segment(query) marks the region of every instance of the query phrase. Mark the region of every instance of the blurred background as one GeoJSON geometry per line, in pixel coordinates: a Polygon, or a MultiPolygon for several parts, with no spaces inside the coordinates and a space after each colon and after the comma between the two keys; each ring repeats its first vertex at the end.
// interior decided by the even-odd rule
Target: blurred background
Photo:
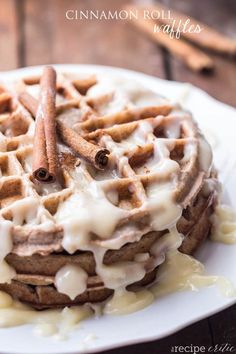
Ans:
{"type": "MultiPolygon", "coordinates": [[[[127,21],[111,21],[91,20],[71,21],[67,20],[65,14],[67,9],[92,10],[119,10],[129,1],[125,0],[0,0],[0,70],[7,70],[25,66],[50,63],[89,63],[116,66],[135,70],[167,79],[190,82],[202,88],[218,99],[230,104],[236,106],[236,61],[230,60],[218,56],[214,57],[216,69],[213,75],[205,75],[193,73],[175,58],[142,34],[127,21]]],[[[236,0],[159,0],[168,6],[190,15],[229,36],[236,39],[236,0]]],[[[144,4],[148,2],[139,0],[138,2],[144,4]]]]}
{"type": "MultiPolygon", "coordinates": [[[[139,71],[165,79],[189,82],[203,89],[213,96],[222,101],[236,107],[236,61],[222,56],[211,55],[215,63],[215,72],[207,75],[192,72],[165,50],[143,35],[127,21],[103,21],[99,20],[85,21],[67,21],[65,14],[68,9],[89,10],[119,10],[129,1],[125,0],[0,0],[0,72],[26,66],[53,63],[78,63],[98,64],[116,66],[139,71]]],[[[236,332],[235,328],[236,316],[236,306],[235,306],[189,327],[171,336],[160,341],[122,348],[111,351],[112,354],[144,354],[164,354],[169,353],[172,345],[192,344],[209,346],[215,343],[229,343],[236,346],[236,332]]],[[[236,40],[236,0],[158,0],[166,5],[189,15],[214,28],[236,40]]],[[[147,2],[139,0],[139,4],[147,2]]]]}

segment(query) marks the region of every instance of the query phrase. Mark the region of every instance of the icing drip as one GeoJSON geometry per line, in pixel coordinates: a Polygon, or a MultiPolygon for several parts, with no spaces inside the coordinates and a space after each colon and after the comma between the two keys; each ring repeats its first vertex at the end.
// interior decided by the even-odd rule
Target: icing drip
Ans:
{"type": "Polygon", "coordinates": [[[17,201],[12,204],[10,209],[12,214],[12,222],[14,226],[26,224],[27,225],[38,225],[42,226],[47,230],[49,226],[49,225],[53,226],[52,218],[50,214],[46,209],[39,205],[37,200],[33,197],[28,197],[17,201]]]}
{"type": "Polygon", "coordinates": [[[173,192],[169,191],[165,183],[164,187],[161,183],[160,185],[150,186],[147,191],[148,198],[147,203],[149,209],[151,214],[151,229],[157,231],[168,229],[175,225],[181,216],[182,212],[182,208],[173,201],[173,192]]]}
{"type": "Polygon", "coordinates": [[[224,205],[220,205],[215,208],[217,209],[216,210],[214,216],[212,217],[213,221],[213,228],[211,236],[212,241],[221,242],[227,244],[235,244],[236,242],[236,213],[231,207],[224,205]]]}
{"type": "Polygon", "coordinates": [[[40,205],[39,206],[36,199],[32,197],[28,197],[23,200],[18,200],[14,202],[11,206],[10,210],[12,218],[12,221],[6,220],[1,216],[0,225],[0,232],[1,236],[0,241],[0,283],[10,283],[13,278],[15,277],[16,273],[14,269],[8,265],[4,258],[10,253],[12,249],[12,227],[22,225],[24,224],[36,227],[38,226],[46,231],[50,231],[54,225],[51,216],[47,210],[40,205]]]}
{"type": "Polygon", "coordinates": [[[96,265],[96,270],[97,274],[101,276],[106,287],[116,290],[117,289],[125,289],[128,285],[138,281],[144,277],[146,273],[145,269],[144,264],[134,261],[118,262],[114,264],[108,266],[104,265],[102,261],[100,251],[95,255],[96,265]]]}
{"type": "Polygon", "coordinates": [[[211,148],[209,144],[203,136],[199,138],[199,160],[200,168],[205,172],[208,177],[212,166],[212,161],[213,157],[211,148]]]}
{"type": "Polygon", "coordinates": [[[0,283],[10,283],[16,274],[15,270],[7,264],[8,263],[4,260],[7,255],[11,252],[12,246],[11,231],[12,227],[12,223],[9,221],[5,220],[1,220],[0,223],[0,236],[1,234],[0,241],[0,283]]]}
{"type": "Polygon", "coordinates": [[[82,293],[86,290],[87,286],[87,283],[88,275],[82,268],[77,265],[67,265],[63,267],[57,272],[57,273],[55,277],[55,285],[58,291],[69,296],[71,300],[75,300],[76,296],[82,293]]]}
{"type": "Polygon", "coordinates": [[[55,216],[56,220],[63,225],[65,236],[63,242],[63,247],[70,253],[74,253],[78,248],[84,249],[88,246],[91,232],[95,233],[102,238],[107,238],[111,237],[119,221],[127,215],[126,211],[118,208],[111,203],[105,196],[104,192],[98,186],[95,182],[91,182],[85,188],[70,196],[65,202],[61,204],[55,216]]]}
{"type": "Polygon", "coordinates": [[[164,235],[154,243],[150,250],[151,254],[158,257],[159,256],[163,256],[165,257],[166,252],[172,250],[177,250],[180,246],[182,244],[183,236],[178,232],[176,227],[173,227],[170,231],[170,232],[164,235]]]}

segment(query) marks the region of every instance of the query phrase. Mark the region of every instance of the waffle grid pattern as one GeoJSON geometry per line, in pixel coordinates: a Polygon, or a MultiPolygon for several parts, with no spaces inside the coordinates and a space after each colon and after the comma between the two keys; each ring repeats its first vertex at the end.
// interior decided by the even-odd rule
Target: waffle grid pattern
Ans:
{"type": "Polygon", "coordinates": [[[2,86],[0,96],[0,166],[1,172],[0,199],[1,215],[4,219],[12,220],[16,230],[22,227],[29,228],[33,225],[46,230],[57,226],[54,216],[60,204],[75,192],[94,181],[103,190],[108,201],[121,208],[128,211],[128,219],[132,218],[138,220],[149,213],[144,206],[148,198],[148,189],[152,184],[166,185],[170,184],[174,185],[176,201],[183,203],[193,186],[192,182],[199,173],[198,158],[198,139],[197,130],[188,113],[178,112],[178,108],[172,107],[164,110],[164,114],[153,115],[152,107],[139,108],[132,104],[123,107],[123,111],[101,116],[102,106],[111,104],[114,97],[114,92],[96,97],[87,96],[88,89],[97,84],[96,77],[72,80],[65,75],[59,74],[58,78],[57,91],[57,119],[61,119],[89,141],[103,146],[111,150],[109,171],[99,172],[87,164],[66,147],[59,143],[60,156],[65,180],[65,189],[53,184],[40,186],[33,183],[31,172],[31,161],[34,125],[34,119],[18,100],[15,89],[19,92],[24,91],[37,92],[39,78],[26,78],[7,89],[2,86]],[[34,203],[27,203],[28,199],[33,197],[34,203]],[[162,168],[164,163],[168,164],[169,168],[162,168]],[[80,174],[74,173],[79,169],[80,174]]]}

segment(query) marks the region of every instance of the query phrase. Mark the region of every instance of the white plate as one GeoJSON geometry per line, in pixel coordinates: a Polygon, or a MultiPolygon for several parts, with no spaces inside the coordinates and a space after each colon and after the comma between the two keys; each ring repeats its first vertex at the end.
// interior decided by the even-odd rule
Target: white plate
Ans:
{"type": "MultiPolygon", "coordinates": [[[[0,329],[0,353],[34,354],[39,353],[74,353],[99,351],[130,344],[158,339],[171,334],[190,324],[224,309],[236,302],[235,298],[226,298],[221,296],[216,288],[213,286],[196,292],[183,292],[175,293],[155,301],[152,305],[139,312],[119,317],[105,316],[98,319],[93,318],[82,322],[81,327],[73,333],[67,341],[58,342],[49,338],[36,337],[32,335],[32,329],[31,325],[5,329],[0,329]],[[84,339],[92,334],[97,338],[85,343],[84,339]]],[[[236,110],[215,100],[202,91],[188,84],[165,81],[139,73],[116,68],[82,65],[57,65],[59,69],[79,72],[102,73],[102,72],[124,76],[128,80],[135,79],[155,91],[175,101],[182,101],[183,105],[193,113],[195,118],[213,145],[216,165],[221,172],[220,177],[224,184],[224,199],[236,208],[236,188],[234,188],[234,182],[236,178],[236,162],[235,158],[236,144],[236,110]]],[[[230,246],[208,241],[198,253],[197,258],[203,262],[209,274],[223,275],[236,284],[236,245],[230,246]]],[[[9,72],[1,73],[0,78],[15,78],[23,75],[36,73],[40,70],[38,66],[9,72]]]]}

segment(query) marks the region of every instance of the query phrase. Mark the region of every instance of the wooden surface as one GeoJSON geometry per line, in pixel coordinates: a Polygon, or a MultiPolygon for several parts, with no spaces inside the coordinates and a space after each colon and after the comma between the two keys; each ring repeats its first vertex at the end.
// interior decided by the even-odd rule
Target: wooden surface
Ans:
{"type": "MultiPolygon", "coordinates": [[[[135,30],[125,21],[67,21],[64,13],[68,9],[118,9],[128,1],[122,0],[39,0],[0,0],[0,70],[8,70],[23,66],[53,63],[90,63],[124,67],[171,80],[185,81],[190,82],[202,88],[210,94],[220,100],[236,107],[236,62],[215,56],[216,69],[213,75],[208,76],[192,73],[174,58],[135,30]]],[[[207,348],[214,344],[230,343],[236,347],[236,306],[186,328],[175,334],[162,340],[108,351],[112,354],[131,353],[167,354],[171,352],[172,345],[203,345],[207,348]]],[[[236,0],[163,0],[165,4],[189,14],[236,39],[236,0]]]]}

